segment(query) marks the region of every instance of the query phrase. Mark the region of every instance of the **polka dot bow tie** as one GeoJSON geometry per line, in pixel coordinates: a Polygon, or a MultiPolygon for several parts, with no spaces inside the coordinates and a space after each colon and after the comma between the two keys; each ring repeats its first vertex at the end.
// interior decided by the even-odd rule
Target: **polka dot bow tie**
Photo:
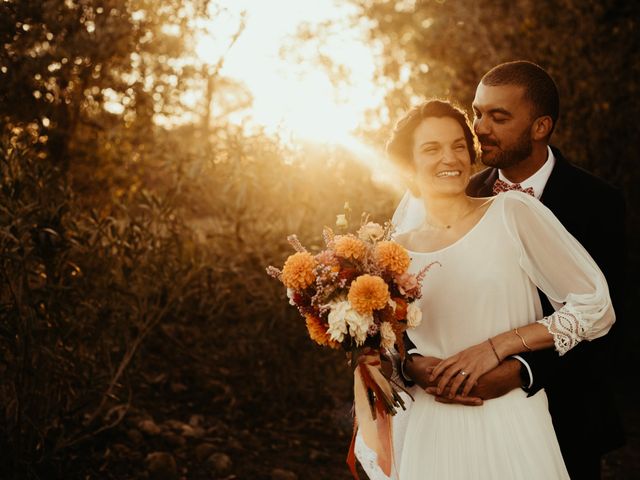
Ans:
{"type": "Polygon", "coordinates": [[[493,194],[495,195],[501,192],[505,192],[511,190],[520,191],[535,197],[534,191],[532,187],[528,187],[523,189],[519,183],[512,183],[512,184],[505,182],[500,179],[497,179],[493,186],[493,194]]]}

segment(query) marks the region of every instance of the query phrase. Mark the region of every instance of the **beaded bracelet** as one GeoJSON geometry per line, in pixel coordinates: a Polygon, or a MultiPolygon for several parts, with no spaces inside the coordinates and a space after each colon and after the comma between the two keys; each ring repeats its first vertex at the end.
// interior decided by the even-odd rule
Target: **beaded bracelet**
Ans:
{"type": "Polygon", "coordinates": [[[491,338],[488,338],[488,341],[495,355],[498,360],[499,364],[503,363],[499,355],[498,354],[494,344],[491,338]]]}

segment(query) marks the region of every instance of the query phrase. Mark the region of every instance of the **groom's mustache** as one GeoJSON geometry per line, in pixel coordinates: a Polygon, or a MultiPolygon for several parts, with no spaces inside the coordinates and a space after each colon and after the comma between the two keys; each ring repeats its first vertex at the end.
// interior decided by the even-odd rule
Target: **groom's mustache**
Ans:
{"type": "Polygon", "coordinates": [[[498,146],[498,142],[489,138],[488,136],[484,135],[478,135],[478,140],[482,146],[498,146]]]}

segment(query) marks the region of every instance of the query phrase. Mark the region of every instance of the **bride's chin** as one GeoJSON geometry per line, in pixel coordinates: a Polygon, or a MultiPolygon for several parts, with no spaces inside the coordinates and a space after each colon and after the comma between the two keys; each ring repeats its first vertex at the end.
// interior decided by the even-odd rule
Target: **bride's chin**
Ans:
{"type": "Polygon", "coordinates": [[[450,180],[443,182],[436,182],[426,187],[430,191],[434,193],[438,192],[443,193],[452,194],[464,192],[466,189],[468,182],[461,179],[456,179],[456,181],[450,180]]]}
{"type": "Polygon", "coordinates": [[[430,189],[422,190],[421,195],[423,197],[435,199],[436,198],[455,198],[463,196],[466,196],[466,188],[448,188],[446,189],[440,188],[438,189],[430,189]]]}
{"type": "Polygon", "coordinates": [[[426,180],[418,179],[417,185],[420,195],[424,197],[435,197],[439,196],[454,197],[460,195],[464,195],[469,181],[469,177],[462,176],[453,178],[448,176],[446,179],[440,178],[430,178],[426,180]]]}

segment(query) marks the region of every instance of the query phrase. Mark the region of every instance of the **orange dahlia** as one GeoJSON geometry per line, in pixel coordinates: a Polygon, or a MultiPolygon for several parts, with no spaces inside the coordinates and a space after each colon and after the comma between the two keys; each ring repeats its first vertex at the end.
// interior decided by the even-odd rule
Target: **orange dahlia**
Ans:
{"type": "Polygon", "coordinates": [[[366,244],[354,236],[352,235],[344,235],[335,238],[334,243],[334,250],[337,256],[347,259],[361,260],[366,256],[367,250],[366,244]]]}
{"type": "Polygon", "coordinates": [[[362,315],[371,314],[373,310],[377,310],[385,307],[389,299],[389,292],[387,284],[381,277],[366,274],[358,277],[352,283],[348,295],[348,299],[354,309],[362,315]]]}
{"type": "Polygon", "coordinates": [[[395,275],[401,275],[407,271],[410,263],[410,258],[407,251],[400,245],[392,241],[382,241],[376,245],[374,253],[375,261],[379,266],[395,275]]]}
{"type": "Polygon", "coordinates": [[[314,269],[317,263],[313,256],[307,252],[299,252],[290,256],[286,261],[283,268],[281,278],[286,287],[295,290],[301,290],[311,285],[315,280],[314,269]]]}
{"type": "Polygon", "coordinates": [[[322,346],[328,346],[332,348],[336,348],[339,347],[339,343],[331,339],[330,335],[327,333],[328,327],[318,317],[311,315],[305,315],[306,325],[311,339],[322,346]]]}

